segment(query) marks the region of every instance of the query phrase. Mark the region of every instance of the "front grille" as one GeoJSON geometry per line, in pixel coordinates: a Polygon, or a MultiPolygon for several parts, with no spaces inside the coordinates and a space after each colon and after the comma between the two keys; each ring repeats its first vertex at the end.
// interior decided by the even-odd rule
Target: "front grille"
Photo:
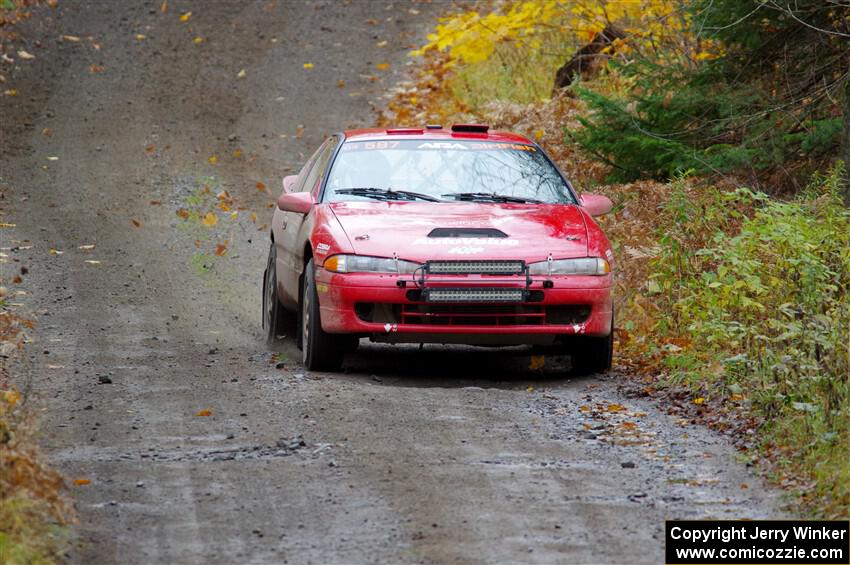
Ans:
{"type": "Polygon", "coordinates": [[[426,274],[438,275],[463,275],[468,274],[491,275],[516,275],[524,273],[525,269],[525,262],[520,260],[470,260],[444,261],[439,260],[435,261],[428,261],[425,266],[425,270],[426,274]]]}
{"type": "Polygon", "coordinates": [[[545,323],[545,311],[541,305],[455,304],[403,304],[399,309],[399,318],[401,324],[424,325],[476,326],[504,326],[527,325],[541,325],[545,323]]]}
{"type": "Polygon", "coordinates": [[[366,322],[379,323],[394,323],[416,325],[477,326],[557,325],[572,325],[586,321],[592,309],[587,305],[556,305],[548,306],[533,303],[511,304],[468,304],[412,303],[401,304],[375,303],[357,303],[354,308],[358,318],[366,322]]]}
{"type": "Polygon", "coordinates": [[[451,302],[463,303],[474,302],[519,302],[523,301],[527,292],[525,289],[517,288],[427,288],[422,290],[422,298],[427,302],[440,302],[444,303],[451,302]]]}

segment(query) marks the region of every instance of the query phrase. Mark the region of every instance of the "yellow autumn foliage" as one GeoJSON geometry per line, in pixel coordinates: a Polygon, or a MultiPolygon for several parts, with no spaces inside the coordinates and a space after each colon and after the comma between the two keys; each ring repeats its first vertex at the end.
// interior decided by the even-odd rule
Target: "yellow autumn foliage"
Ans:
{"type": "Polygon", "coordinates": [[[689,0],[520,0],[485,14],[476,11],[462,12],[441,19],[434,33],[428,35],[428,42],[410,54],[416,56],[432,51],[447,53],[446,66],[452,66],[458,63],[473,64],[485,61],[492,56],[501,42],[514,42],[518,48],[537,50],[541,45],[540,35],[554,30],[574,37],[577,45],[588,43],[607,26],[612,25],[625,32],[626,37],[616,43],[619,53],[650,49],[656,51],[661,47],[675,44],[695,60],[711,59],[718,46],[703,42],[696,51],[686,31],[690,22],[690,14],[686,8],[689,0]]]}

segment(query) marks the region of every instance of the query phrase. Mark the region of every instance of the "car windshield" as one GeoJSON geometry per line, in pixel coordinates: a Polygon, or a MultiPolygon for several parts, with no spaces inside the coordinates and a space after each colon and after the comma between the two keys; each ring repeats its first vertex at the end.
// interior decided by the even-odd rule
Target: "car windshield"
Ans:
{"type": "Polygon", "coordinates": [[[370,200],[510,202],[528,203],[570,204],[575,202],[563,178],[537,147],[527,143],[486,141],[417,139],[389,140],[349,141],[342,146],[330,172],[324,195],[324,201],[370,200]]]}

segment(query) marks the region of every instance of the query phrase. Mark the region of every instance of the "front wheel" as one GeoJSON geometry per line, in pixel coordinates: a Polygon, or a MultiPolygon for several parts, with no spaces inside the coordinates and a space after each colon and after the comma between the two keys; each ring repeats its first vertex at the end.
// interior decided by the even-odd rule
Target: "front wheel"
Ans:
{"type": "Polygon", "coordinates": [[[614,322],[612,314],[611,330],[608,336],[602,337],[592,337],[584,336],[576,343],[571,360],[574,372],[583,375],[608,372],[612,365],[614,340],[614,322]]]}
{"type": "Polygon", "coordinates": [[[341,368],[345,352],[345,337],[327,333],[321,328],[320,310],[315,281],[315,269],[312,257],[307,265],[303,281],[302,302],[301,339],[303,363],[308,370],[329,371],[337,371],[341,368]]]}

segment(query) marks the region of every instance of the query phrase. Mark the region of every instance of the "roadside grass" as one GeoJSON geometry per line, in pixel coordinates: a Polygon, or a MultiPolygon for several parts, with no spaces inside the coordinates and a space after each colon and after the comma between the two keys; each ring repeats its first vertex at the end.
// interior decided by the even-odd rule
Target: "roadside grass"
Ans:
{"type": "MultiPolygon", "coordinates": [[[[568,92],[547,100],[556,68],[569,57],[569,47],[543,38],[539,56],[506,42],[497,46],[493,56],[481,62],[446,65],[446,54],[429,50],[412,70],[411,80],[398,85],[386,109],[378,118],[379,125],[477,121],[525,134],[539,142],[582,191],[591,189],[609,196],[615,203],[614,213],[599,220],[614,246],[616,261],[617,352],[615,360],[647,391],[686,416],[725,431],[776,482],[797,495],[803,515],[850,518],[850,212],[839,199],[840,168],[822,175],[793,200],[781,201],[746,188],[733,176],[721,177],[710,184],[699,179],[682,178],[672,182],[639,181],[623,185],[603,185],[608,166],[580,150],[566,133],[581,127],[578,118],[588,111],[582,101],[568,92]]],[[[614,73],[594,78],[595,88],[615,90],[629,87],[614,73]]]]}
{"type": "MultiPolygon", "coordinates": [[[[47,466],[37,447],[36,426],[31,412],[26,407],[25,398],[18,389],[11,385],[7,366],[0,367],[0,563],[16,564],[49,563],[59,561],[68,541],[67,525],[73,520],[72,511],[63,497],[64,485],[61,476],[47,466]]],[[[7,356],[13,355],[23,347],[25,331],[32,328],[32,322],[5,309],[0,314],[0,347],[7,356]]]]}
{"type": "MultiPolygon", "coordinates": [[[[660,385],[687,388],[692,402],[702,409],[753,417],[759,433],[753,442],[767,459],[774,480],[795,490],[808,513],[845,518],[850,510],[850,260],[850,211],[842,205],[839,190],[841,167],[837,167],[826,176],[817,179],[794,201],[779,201],[745,188],[727,191],[679,180],[671,185],[668,199],[653,216],[657,245],[642,252],[648,264],[645,280],[630,279],[627,305],[619,322],[629,339],[621,339],[621,354],[654,371],[660,385]]],[[[618,229],[608,231],[616,239],[618,229]]]]}

